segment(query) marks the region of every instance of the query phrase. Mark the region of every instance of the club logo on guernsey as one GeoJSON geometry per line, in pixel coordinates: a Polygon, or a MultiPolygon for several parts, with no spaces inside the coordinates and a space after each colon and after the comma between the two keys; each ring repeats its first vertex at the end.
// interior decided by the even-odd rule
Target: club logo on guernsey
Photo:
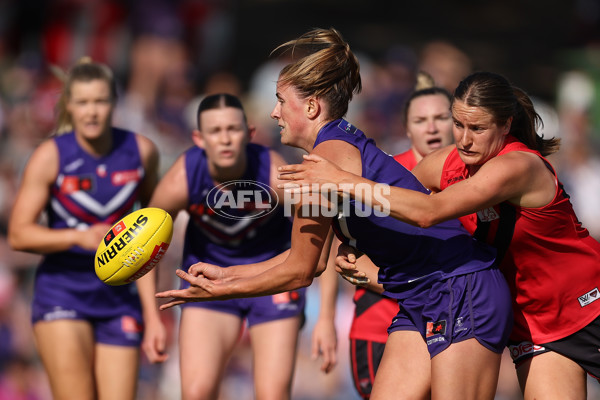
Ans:
{"type": "Polygon", "coordinates": [[[595,288],[583,295],[578,298],[579,302],[581,306],[582,307],[586,306],[599,299],[600,299],[600,293],[598,289],[599,288],[595,288]]]}
{"type": "Polygon", "coordinates": [[[111,243],[113,244],[97,257],[98,265],[103,266],[118,255],[120,251],[138,235],[143,226],[145,226],[148,220],[148,217],[144,215],[140,215],[134,223],[128,228],[119,224],[115,228],[108,232],[104,239],[104,243],[107,245],[111,243]],[[127,228],[123,234],[115,241],[116,235],[115,231],[121,232],[126,228],[127,228]]]}
{"type": "Polygon", "coordinates": [[[207,194],[206,201],[209,208],[216,214],[222,217],[235,220],[248,219],[255,219],[263,217],[275,210],[279,200],[277,194],[267,185],[256,181],[246,180],[233,180],[221,184],[211,189],[207,194]]]}

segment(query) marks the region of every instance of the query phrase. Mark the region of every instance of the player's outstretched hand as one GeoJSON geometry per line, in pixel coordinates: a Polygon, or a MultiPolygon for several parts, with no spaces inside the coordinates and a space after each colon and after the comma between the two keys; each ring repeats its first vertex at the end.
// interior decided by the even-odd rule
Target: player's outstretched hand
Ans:
{"type": "Polygon", "coordinates": [[[201,275],[215,282],[224,282],[226,279],[226,269],[219,266],[207,263],[201,262],[192,265],[188,270],[188,274],[195,276],[199,276],[201,275]]]}
{"type": "Polygon", "coordinates": [[[345,172],[333,163],[317,155],[311,154],[309,155],[304,155],[304,162],[301,164],[292,164],[278,167],[278,179],[291,182],[283,184],[279,184],[278,188],[298,193],[313,191],[313,184],[323,185],[328,184],[338,185],[342,182],[345,172]]]}
{"type": "Polygon", "coordinates": [[[214,270],[214,268],[222,269],[221,268],[208,264],[210,267],[204,270],[200,271],[200,267],[193,268],[192,272],[198,274],[196,276],[180,269],[176,270],[176,275],[180,278],[185,280],[190,283],[189,287],[184,289],[163,291],[155,294],[157,298],[166,298],[171,300],[158,308],[164,310],[174,306],[189,302],[196,302],[210,300],[218,300],[225,299],[227,294],[226,285],[223,281],[215,277],[222,274],[214,270]],[[209,273],[206,275],[202,274],[205,272],[209,273]]]}

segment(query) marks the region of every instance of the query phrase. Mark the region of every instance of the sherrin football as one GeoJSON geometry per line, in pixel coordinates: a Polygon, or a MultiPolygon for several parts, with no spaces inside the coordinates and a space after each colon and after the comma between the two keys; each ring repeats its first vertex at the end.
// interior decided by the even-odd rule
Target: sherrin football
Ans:
{"type": "Polygon", "coordinates": [[[142,208],[125,216],[110,229],[98,247],[95,258],[95,272],[99,279],[109,285],[115,286],[130,283],[141,277],[155,267],[167,250],[171,242],[173,231],[173,222],[171,216],[164,210],[157,208],[142,208]]]}

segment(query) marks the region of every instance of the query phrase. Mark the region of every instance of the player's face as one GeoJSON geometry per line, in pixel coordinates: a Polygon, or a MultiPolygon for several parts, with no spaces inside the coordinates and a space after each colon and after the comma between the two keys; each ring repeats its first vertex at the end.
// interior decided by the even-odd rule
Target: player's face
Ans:
{"type": "Polygon", "coordinates": [[[244,161],[245,149],[249,139],[248,127],[244,117],[243,111],[238,108],[232,107],[221,108],[205,110],[200,115],[199,127],[200,126],[199,136],[201,140],[201,146],[205,151],[210,164],[215,167],[220,168],[229,168],[241,165],[244,161]]]}
{"type": "Polygon", "coordinates": [[[113,107],[110,88],[108,83],[103,80],[98,79],[90,81],[75,81],[71,84],[70,93],[70,97],[67,102],[67,110],[70,114],[75,132],[86,140],[94,140],[99,138],[104,134],[109,132],[113,107]]]}
{"type": "Polygon", "coordinates": [[[271,114],[271,118],[275,119],[280,129],[281,143],[287,145],[306,149],[307,147],[312,150],[312,145],[309,145],[307,138],[302,134],[306,129],[306,119],[304,114],[305,106],[305,100],[301,98],[295,88],[290,85],[282,85],[279,81],[277,84],[277,102],[271,114]]]}
{"type": "Polygon", "coordinates": [[[452,143],[452,129],[453,125],[450,109],[450,103],[447,97],[442,94],[433,94],[416,97],[411,102],[407,114],[407,135],[411,141],[412,145],[422,157],[437,149],[443,147],[452,143]]]}
{"type": "Polygon", "coordinates": [[[502,147],[506,136],[510,130],[510,126],[512,119],[508,121],[506,125],[500,126],[495,123],[493,116],[484,109],[480,107],[467,106],[464,102],[459,101],[455,101],[452,106],[453,128],[454,137],[459,155],[464,163],[471,166],[480,166],[490,159],[498,154],[502,147]]]}

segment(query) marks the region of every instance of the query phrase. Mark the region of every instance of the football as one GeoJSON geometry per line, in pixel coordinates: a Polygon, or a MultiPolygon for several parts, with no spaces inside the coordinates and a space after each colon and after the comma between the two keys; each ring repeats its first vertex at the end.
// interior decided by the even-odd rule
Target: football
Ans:
{"type": "Polygon", "coordinates": [[[98,278],[108,285],[116,286],[130,283],[141,277],[154,268],[166,252],[171,242],[173,231],[173,224],[172,217],[164,210],[157,208],[142,208],[127,215],[117,222],[107,233],[98,247],[95,258],[95,271],[98,278]]]}

